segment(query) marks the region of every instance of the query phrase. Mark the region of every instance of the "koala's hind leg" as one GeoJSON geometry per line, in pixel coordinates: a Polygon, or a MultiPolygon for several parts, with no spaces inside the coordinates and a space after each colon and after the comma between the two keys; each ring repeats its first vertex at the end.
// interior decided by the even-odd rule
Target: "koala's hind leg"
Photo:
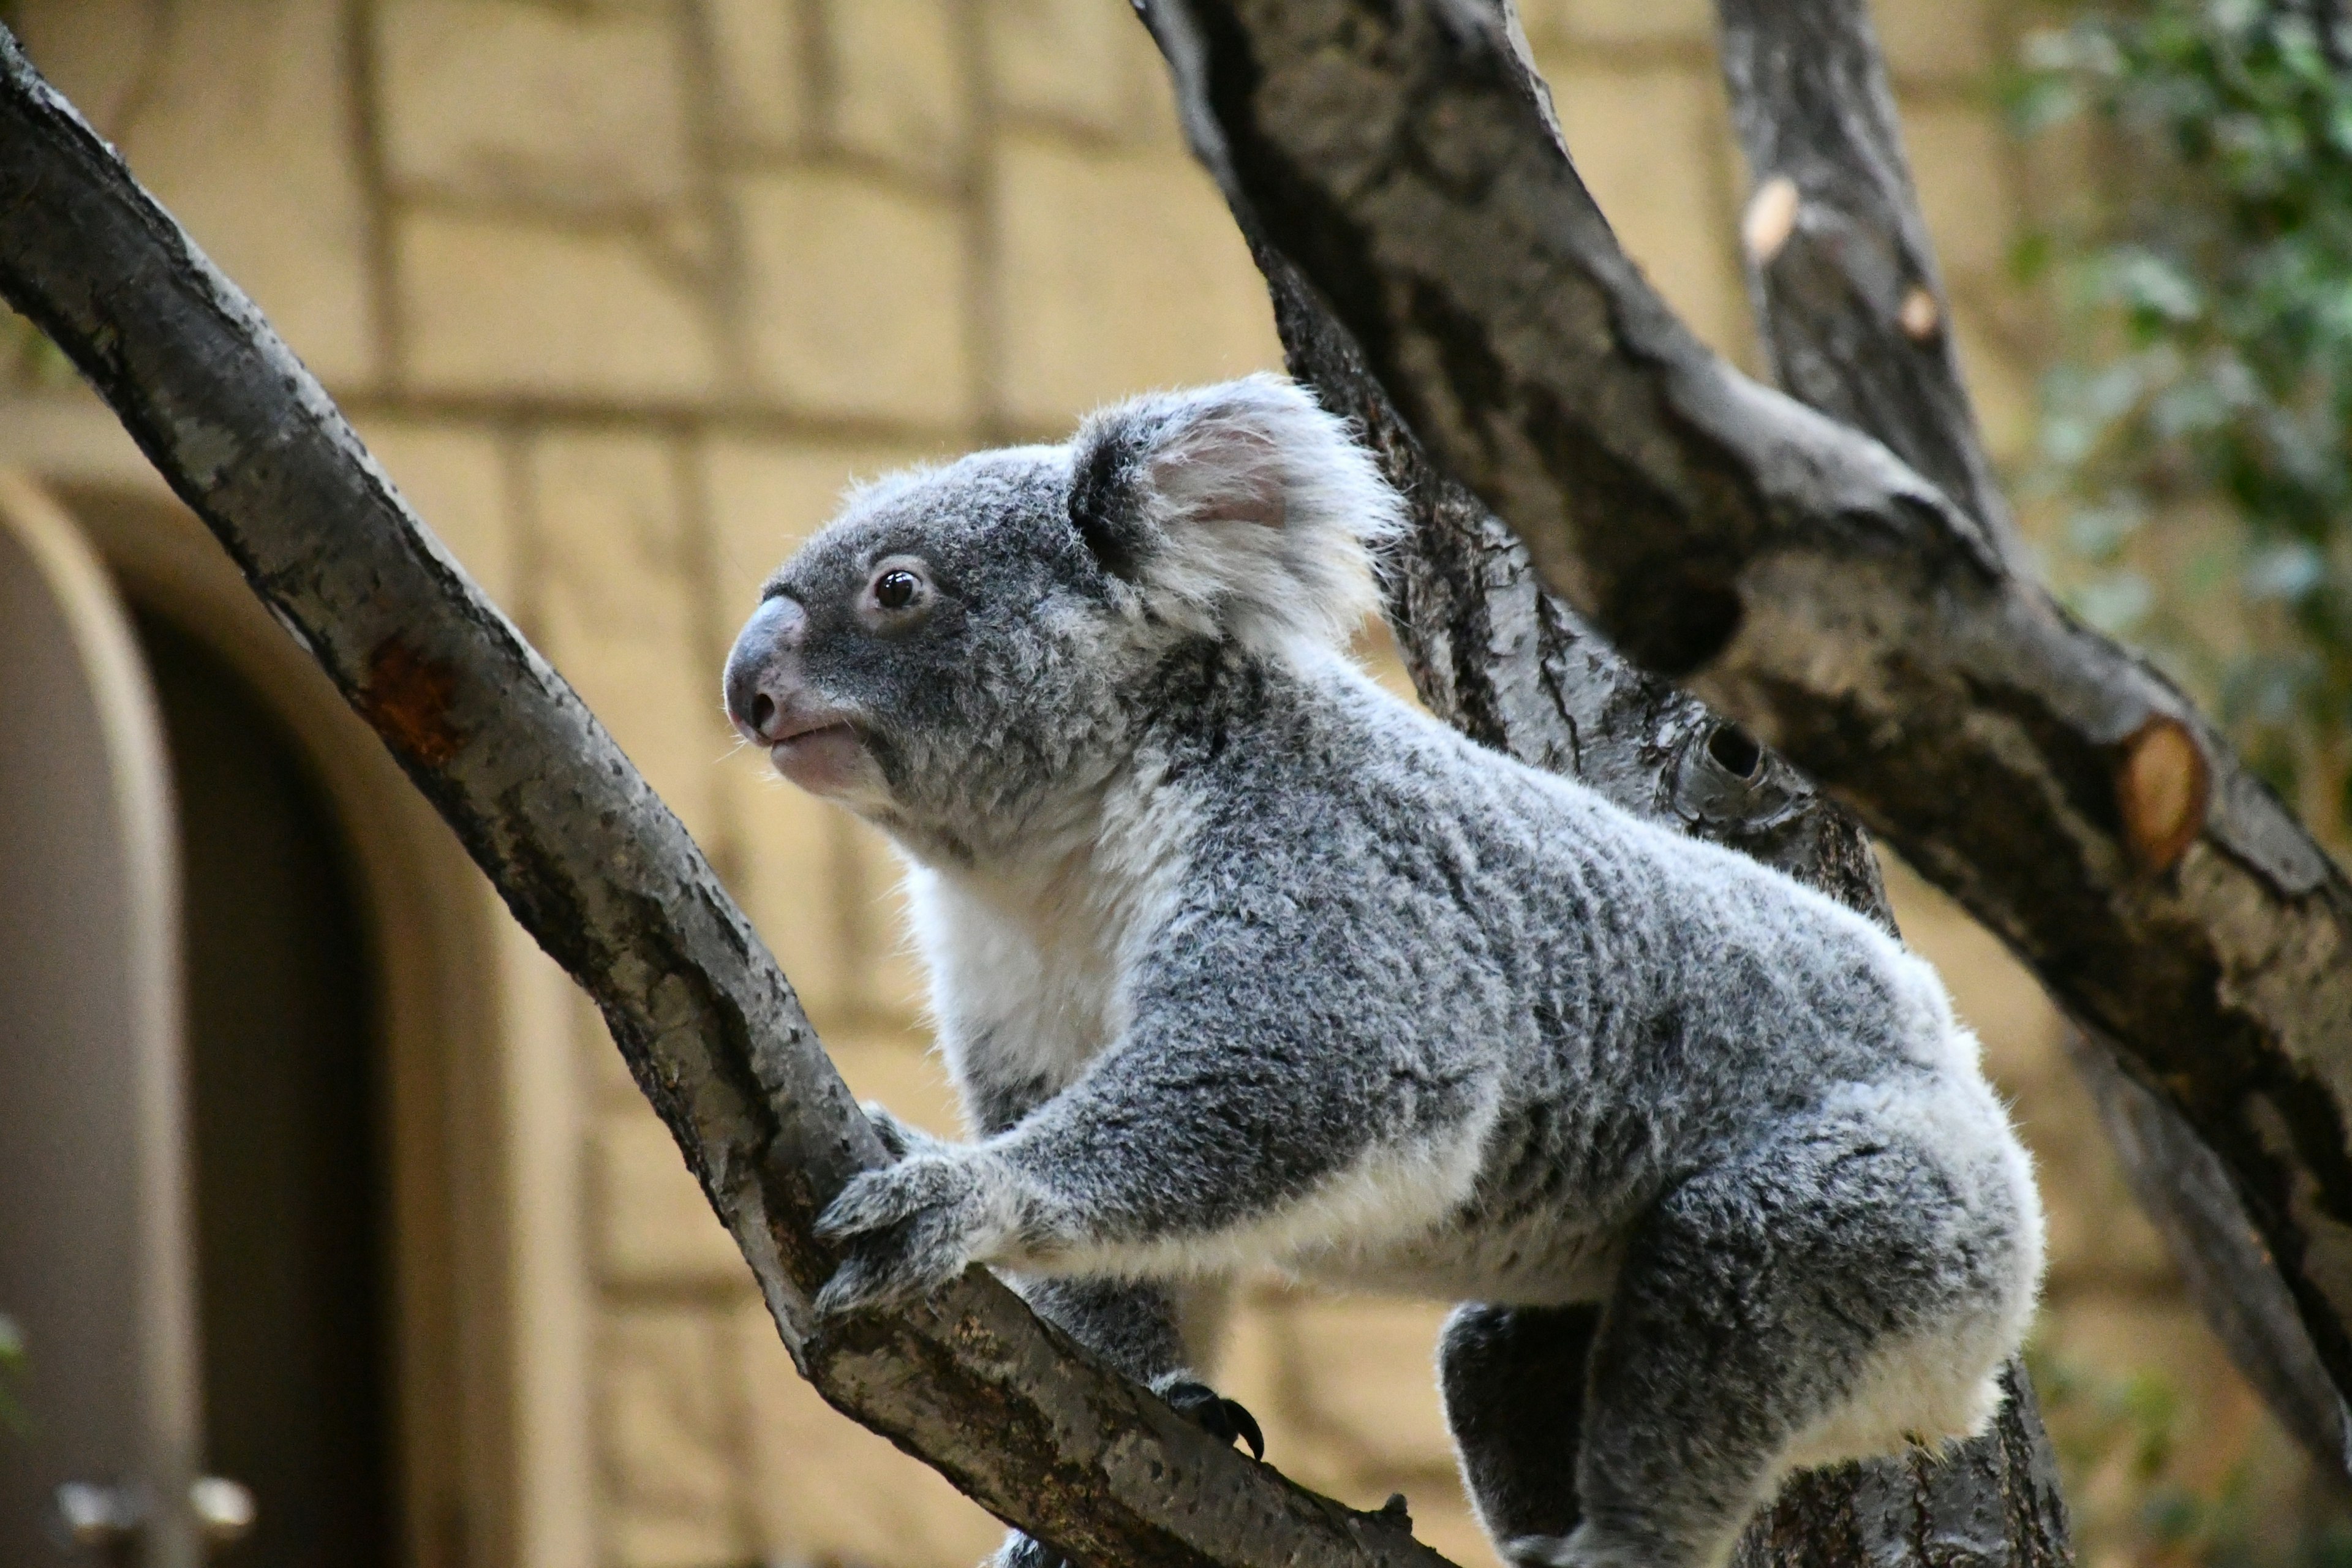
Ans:
{"type": "Polygon", "coordinates": [[[1998,1365],[2012,1348],[2038,1262],[2037,1231],[2014,1183],[2019,1167],[1990,1143],[1960,1159],[1866,1118],[1782,1131],[1769,1147],[1696,1175],[1664,1196],[1634,1230],[1594,1342],[1577,1471],[1581,1518],[1571,1531],[1500,1542],[1507,1558],[1568,1568],[1720,1568],[1746,1522],[1791,1468],[1960,1436],[1990,1417],[1998,1365]]]}
{"type": "Polygon", "coordinates": [[[1597,1304],[1537,1308],[1469,1304],[1448,1317],[1437,1351],[1446,1422],[1457,1449],[1473,1504],[1488,1535],[1496,1541],[1565,1537],[1580,1521],[1575,1477],[1590,1356],[1602,1310],[1597,1304]]]}

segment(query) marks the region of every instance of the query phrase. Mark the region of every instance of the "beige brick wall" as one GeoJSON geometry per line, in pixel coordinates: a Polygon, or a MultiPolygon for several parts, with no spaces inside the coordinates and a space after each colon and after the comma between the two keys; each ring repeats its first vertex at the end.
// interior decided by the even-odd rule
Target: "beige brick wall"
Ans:
{"type": "MultiPolygon", "coordinates": [[[[851,1084],[945,1131],[955,1121],[919,1029],[920,980],[900,945],[889,856],[868,831],[781,786],[732,750],[714,695],[719,659],[760,580],[855,477],[990,440],[1054,435],[1099,399],[1278,363],[1263,293],[1216,196],[1180,145],[1156,58],[1120,0],[25,0],[14,8],[32,49],[357,415],[378,456],[477,577],[573,681],[713,856],[793,978],[851,1084]]],[[[581,1173],[593,1552],[615,1568],[834,1561],[919,1568],[972,1561],[996,1528],[925,1470],[822,1406],[793,1373],[732,1248],[585,1005],[575,1007],[581,1173]]],[[[1753,364],[1734,237],[1742,180],[1716,81],[1706,0],[1527,0],[1528,24],[1586,178],[1648,275],[1709,342],[1753,364]]],[[[2160,1342],[2211,1410],[2243,1422],[2251,1408],[2177,1306],[2166,1261],[2105,1161],[2035,986],[1949,907],[1898,878],[1907,930],[1946,964],[2040,1155],[2056,1202],[2051,1336],[2123,1361],[2160,1342]]],[[[1460,1500],[1431,1381],[1433,1306],[1311,1298],[1265,1281],[1249,1286],[1229,1321],[1222,1380],[1264,1420],[1276,1464],[1361,1507],[1406,1490],[1424,1537],[1465,1563],[1490,1561],[1460,1500]]],[[[1958,337],[1998,453],[2014,459],[2029,437],[2032,322],[2001,281],[2025,184],[1978,88],[2004,26],[1979,0],[1888,0],[1880,7],[1927,212],[1954,288],[1958,337]]]]}

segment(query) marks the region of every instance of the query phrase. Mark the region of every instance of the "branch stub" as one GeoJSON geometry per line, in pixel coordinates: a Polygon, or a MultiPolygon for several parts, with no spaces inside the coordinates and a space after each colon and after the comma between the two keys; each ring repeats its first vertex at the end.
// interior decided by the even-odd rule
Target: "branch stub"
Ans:
{"type": "Polygon", "coordinates": [[[1759,268],[1769,264],[1784,247],[1796,227],[1801,206],[1800,188],[1790,176],[1777,175],[1759,185],[1748,206],[1742,224],[1743,241],[1751,259],[1759,268]]]}
{"type": "Polygon", "coordinates": [[[2197,742],[2186,725],[2168,714],[2151,716],[2126,740],[2115,785],[2127,847],[2141,868],[2152,873],[2170,868],[2204,827],[2211,772],[2197,742]]]}

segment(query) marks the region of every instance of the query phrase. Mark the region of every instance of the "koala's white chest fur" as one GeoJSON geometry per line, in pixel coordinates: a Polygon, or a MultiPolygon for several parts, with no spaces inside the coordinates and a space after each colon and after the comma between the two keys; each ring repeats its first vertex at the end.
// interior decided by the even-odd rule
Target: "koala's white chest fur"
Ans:
{"type": "Polygon", "coordinates": [[[1190,808],[1181,795],[1123,781],[1106,789],[1095,818],[1066,833],[1043,834],[1016,858],[971,868],[914,868],[908,877],[909,911],[917,940],[929,962],[942,1048],[968,1107],[976,1112],[1000,1091],[1043,1098],[1068,1085],[1130,1022],[1127,983],[1140,952],[1167,921],[1182,872],[1190,808]]]}

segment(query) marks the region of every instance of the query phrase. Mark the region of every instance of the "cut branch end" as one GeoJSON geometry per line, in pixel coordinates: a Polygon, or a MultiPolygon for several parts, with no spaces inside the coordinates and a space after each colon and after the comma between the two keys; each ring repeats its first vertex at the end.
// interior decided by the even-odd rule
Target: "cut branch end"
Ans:
{"type": "Polygon", "coordinates": [[[1793,180],[1785,175],[1777,175],[1759,185],[1748,205],[1742,223],[1743,242],[1753,263],[1759,268],[1769,265],[1785,246],[1796,227],[1801,206],[1801,192],[1793,180]]]}
{"type": "Polygon", "coordinates": [[[1897,323],[1904,335],[1914,343],[1925,344],[1935,340],[1941,327],[1942,316],[1941,307],[1931,290],[1923,285],[1914,285],[1905,295],[1898,310],[1897,323]]]}
{"type": "Polygon", "coordinates": [[[2136,861],[2147,871],[2163,871],[2176,863],[2204,826],[2210,787],[2210,768],[2197,742],[2186,725],[2168,715],[2153,715],[2126,741],[2116,780],[2117,799],[2126,841],[2136,861]]]}

